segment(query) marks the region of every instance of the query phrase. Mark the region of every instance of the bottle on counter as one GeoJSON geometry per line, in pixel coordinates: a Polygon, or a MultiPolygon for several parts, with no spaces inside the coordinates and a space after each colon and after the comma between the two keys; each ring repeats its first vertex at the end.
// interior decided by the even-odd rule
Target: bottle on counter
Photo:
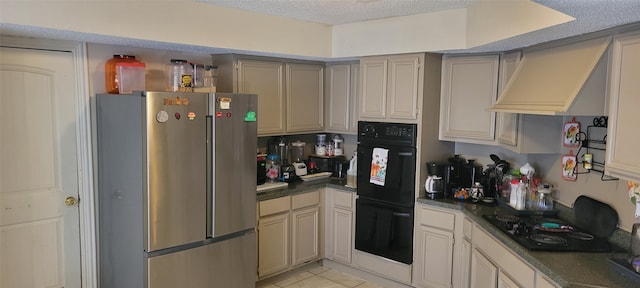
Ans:
{"type": "Polygon", "coordinates": [[[520,180],[518,185],[517,192],[517,200],[515,208],[518,210],[522,210],[526,209],[526,198],[528,193],[528,189],[527,184],[520,180]]]}
{"type": "Polygon", "coordinates": [[[352,159],[350,160],[349,167],[347,171],[347,182],[346,186],[349,187],[353,188],[357,188],[357,151],[354,151],[352,159]]]}

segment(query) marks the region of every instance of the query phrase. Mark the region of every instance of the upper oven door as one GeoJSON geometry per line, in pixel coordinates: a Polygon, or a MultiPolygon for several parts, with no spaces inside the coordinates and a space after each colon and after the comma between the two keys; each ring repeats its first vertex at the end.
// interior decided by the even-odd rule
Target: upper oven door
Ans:
{"type": "Polygon", "coordinates": [[[409,207],[413,207],[415,200],[416,155],[416,148],[389,145],[368,143],[361,142],[358,146],[357,167],[357,194],[361,197],[409,207]],[[387,159],[380,162],[380,160],[373,161],[375,154],[380,157],[380,152],[387,152],[387,159]],[[372,176],[372,166],[375,170],[372,176]]]}

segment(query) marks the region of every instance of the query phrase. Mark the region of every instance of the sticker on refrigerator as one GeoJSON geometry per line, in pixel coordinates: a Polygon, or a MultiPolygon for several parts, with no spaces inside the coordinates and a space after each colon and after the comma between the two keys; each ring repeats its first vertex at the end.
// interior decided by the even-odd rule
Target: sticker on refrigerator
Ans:
{"type": "Polygon", "coordinates": [[[161,123],[165,123],[168,119],[169,117],[167,112],[163,110],[164,111],[159,111],[156,116],[156,120],[161,123]]]}
{"type": "Polygon", "coordinates": [[[230,109],[230,104],[232,100],[231,98],[224,98],[220,97],[222,98],[218,98],[219,105],[221,110],[226,110],[230,109]]]}

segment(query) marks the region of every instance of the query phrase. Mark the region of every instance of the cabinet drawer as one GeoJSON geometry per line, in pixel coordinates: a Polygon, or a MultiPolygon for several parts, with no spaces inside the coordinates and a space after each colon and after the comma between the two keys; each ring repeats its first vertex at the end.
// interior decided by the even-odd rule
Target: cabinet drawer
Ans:
{"type": "Polygon", "coordinates": [[[310,206],[314,205],[318,205],[320,201],[320,195],[319,191],[314,191],[312,192],[306,193],[292,196],[292,209],[296,209],[310,206]]]}
{"type": "Polygon", "coordinates": [[[453,230],[455,223],[455,214],[447,212],[435,210],[428,208],[421,208],[420,213],[420,224],[439,228],[449,230],[453,230]]]}
{"type": "Polygon", "coordinates": [[[352,209],[353,205],[352,200],[352,193],[350,192],[336,192],[333,194],[334,198],[334,205],[340,207],[348,209],[352,209]]]}
{"type": "Polygon", "coordinates": [[[499,268],[502,271],[511,277],[525,287],[534,287],[535,279],[535,270],[509,251],[503,246],[483,230],[475,226],[473,230],[473,243],[475,243],[477,249],[479,249],[489,257],[499,268]]]}
{"type": "Polygon", "coordinates": [[[263,201],[259,202],[259,216],[261,217],[273,214],[284,212],[288,212],[291,206],[290,197],[286,196],[287,197],[282,197],[263,201]]]}

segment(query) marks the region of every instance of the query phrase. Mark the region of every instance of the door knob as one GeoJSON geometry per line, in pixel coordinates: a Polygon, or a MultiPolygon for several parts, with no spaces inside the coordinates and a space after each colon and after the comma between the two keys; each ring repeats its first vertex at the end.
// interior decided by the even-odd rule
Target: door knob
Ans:
{"type": "Polygon", "coordinates": [[[77,200],[75,197],[70,196],[65,199],[65,204],[68,206],[72,206],[76,205],[78,201],[77,200]]]}

